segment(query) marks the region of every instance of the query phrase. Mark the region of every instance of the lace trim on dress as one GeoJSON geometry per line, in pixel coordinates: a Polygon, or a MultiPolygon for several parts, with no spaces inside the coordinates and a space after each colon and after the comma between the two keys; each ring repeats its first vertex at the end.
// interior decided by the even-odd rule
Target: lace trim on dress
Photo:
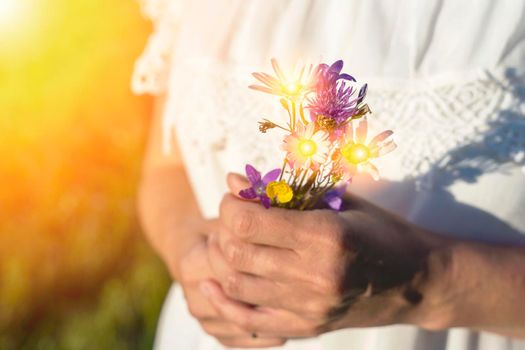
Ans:
{"type": "Polygon", "coordinates": [[[525,172],[525,75],[520,75],[513,69],[481,71],[476,77],[462,81],[441,82],[436,84],[422,82],[412,87],[370,89],[369,102],[379,126],[395,130],[401,146],[396,152],[401,160],[401,170],[405,178],[413,178],[420,187],[446,186],[460,179],[471,182],[483,173],[503,169],[513,163],[520,166],[525,172]]]}
{"type": "MultiPolygon", "coordinates": [[[[367,102],[372,110],[375,122],[371,124],[371,128],[394,130],[399,148],[380,164],[382,174],[391,179],[412,179],[422,188],[447,186],[457,180],[472,181],[484,173],[504,169],[513,164],[525,167],[525,75],[521,76],[511,69],[503,70],[479,71],[474,74],[455,74],[451,76],[406,81],[401,84],[388,79],[381,79],[376,83],[366,79],[370,84],[367,102]]],[[[167,132],[176,123],[185,131],[180,136],[179,142],[192,145],[192,161],[199,163],[200,167],[220,161],[240,169],[241,164],[232,164],[231,160],[249,162],[262,168],[270,168],[280,156],[278,146],[280,139],[276,132],[258,136],[256,120],[268,116],[278,116],[278,111],[268,109],[269,104],[247,89],[250,77],[248,73],[235,67],[207,62],[192,62],[176,73],[191,76],[192,84],[183,86],[172,96],[176,101],[177,110],[166,115],[165,126],[167,132]],[[205,95],[198,108],[187,97],[205,95]],[[192,115],[191,121],[181,116],[192,115]],[[198,130],[206,130],[205,138],[198,130]]]]}
{"type": "Polygon", "coordinates": [[[180,16],[181,10],[181,2],[176,0],[140,0],[141,8],[144,16],[152,20],[154,26],[154,30],[147,42],[146,47],[142,55],[137,59],[132,79],[132,88],[135,93],[140,94],[148,93],[155,95],[159,94],[165,91],[168,79],[170,62],[176,31],[180,16]]]}

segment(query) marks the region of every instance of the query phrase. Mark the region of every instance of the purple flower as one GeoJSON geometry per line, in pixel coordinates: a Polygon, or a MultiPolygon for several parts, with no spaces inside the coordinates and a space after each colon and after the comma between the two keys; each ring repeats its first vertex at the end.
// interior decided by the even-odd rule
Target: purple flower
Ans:
{"type": "Polygon", "coordinates": [[[329,191],[324,195],[323,199],[326,204],[332,209],[338,211],[342,209],[343,200],[342,198],[345,193],[347,185],[345,184],[341,186],[329,191]]]}
{"type": "Polygon", "coordinates": [[[309,99],[306,108],[309,109],[312,121],[318,122],[320,126],[331,131],[334,130],[337,135],[340,126],[355,114],[358,110],[359,105],[365,97],[367,88],[366,84],[361,87],[356,98],[354,95],[355,91],[349,82],[357,81],[351,76],[345,73],[341,73],[343,66],[343,60],[338,60],[330,66],[323,64],[318,66],[315,96],[309,99]]]}
{"type": "Polygon", "coordinates": [[[335,85],[337,81],[341,79],[356,82],[355,78],[350,75],[345,73],[341,73],[344,63],[341,59],[329,66],[326,64],[320,64],[317,69],[317,89],[320,90],[331,87],[331,86],[335,85]]]}
{"type": "Polygon", "coordinates": [[[341,82],[337,84],[334,84],[329,88],[318,90],[316,96],[308,100],[309,104],[305,107],[309,109],[314,121],[317,121],[317,117],[320,116],[331,119],[338,125],[344,122],[354,114],[357,112],[358,98],[353,98],[354,90],[352,86],[346,86],[345,82],[341,82]]]}
{"type": "Polygon", "coordinates": [[[254,199],[259,198],[259,199],[265,208],[270,208],[271,204],[271,200],[266,193],[266,187],[271,181],[276,181],[280,174],[281,170],[279,169],[275,169],[270,171],[265,175],[261,179],[261,173],[256,170],[253,166],[247,164],[245,169],[247,177],[251,185],[251,187],[240,191],[239,194],[242,198],[247,199],[254,199]]]}

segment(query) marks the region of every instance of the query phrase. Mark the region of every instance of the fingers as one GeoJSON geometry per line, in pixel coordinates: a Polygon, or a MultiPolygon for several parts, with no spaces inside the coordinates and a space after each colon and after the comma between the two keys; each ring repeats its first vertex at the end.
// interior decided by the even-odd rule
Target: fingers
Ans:
{"type": "Polygon", "coordinates": [[[222,201],[220,208],[220,213],[221,223],[231,232],[240,239],[247,242],[285,248],[293,249],[297,247],[300,242],[298,235],[306,229],[314,227],[314,223],[306,212],[295,211],[278,208],[274,208],[266,209],[257,203],[252,203],[240,200],[230,194],[226,194],[222,201]]]}
{"type": "Polygon", "coordinates": [[[283,345],[286,341],[284,339],[273,336],[266,335],[262,333],[256,333],[254,338],[254,332],[250,332],[230,322],[220,319],[222,320],[216,320],[201,322],[201,326],[206,333],[214,337],[224,345],[231,347],[253,348],[283,345]]]}
{"type": "Polygon", "coordinates": [[[210,263],[214,270],[216,276],[221,283],[223,289],[228,297],[245,303],[269,306],[277,306],[278,298],[275,298],[275,295],[283,294],[278,284],[271,280],[248,274],[236,271],[230,267],[224,258],[217,241],[212,236],[208,244],[208,251],[210,263]]]}
{"type": "Polygon", "coordinates": [[[184,294],[189,313],[195,318],[201,322],[215,320],[220,316],[215,308],[210,302],[208,298],[204,294],[203,295],[197,284],[197,286],[184,289],[184,294]]]}
{"type": "Polygon", "coordinates": [[[234,348],[264,348],[280,346],[285,344],[286,340],[279,338],[261,338],[257,337],[257,338],[248,337],[246,338],[218,338],[218,341],[223,345],[227,347],[234,348]]]}
{"type": "Polygon", "coordinates": [[[231,338],[247,338],[251,337],[251,333],[232,323],[226,321],[222,319],[218,319],[203,320],[199,320],[202,328],[205,332],[214,337],[226,339],[231,338]]]}
{"type": "Polygon", "coordinates": [[[265,315],[256,309],[238,301],[228,298],[217,283],[212,281],[203,281],[200,286],[202,293],[207,297],[214,306],[220,315],[227,320],[232,321],[237,325],[251,333],[256,331],[255,329],[260,332],[261,328],[256,326],[262,326],[264,320],[269,321],[265,315]]]}
{"type": "Polygon", "coordinates": [[[281,249],[273,247],[255,244],[246,243],[223,231],[218,236],[214,235],[209,240],[210,249],[220,249],[224,258],[230,267],[240,272],[248,273],[257,276],[278,281],[286,280],[288,276],[293,275],[294,267],[299,265],[299,256],[289,249],[281,249]]]}
{"type": "Polygon", "coordinates": [[[282,310],[278,310],[267,308],[257,308],[251,307],[243,303],[228,298],[217,283],[212,281],[206,281],[201,283],[201,289],[204,295],[206,295],[217,310],[221,317],[228,321],[233,323],[251,333],[254,332],[271,336],[275,336],[284,338],[297,337],[305,337],[318,335],[320,331],[314,324],[307,320],[301,318],[292,313],[282,310]]]}
{"type": "Polygon", "coordinates": [[[232,194],[236,196],[238,198],[240,198],[238,194],[242,190],[250,187],[251,185],[247,179],[246,178],[246,177],[236,173],[229,173],[227,176],[227,183],[230,190],[232,194]]]}

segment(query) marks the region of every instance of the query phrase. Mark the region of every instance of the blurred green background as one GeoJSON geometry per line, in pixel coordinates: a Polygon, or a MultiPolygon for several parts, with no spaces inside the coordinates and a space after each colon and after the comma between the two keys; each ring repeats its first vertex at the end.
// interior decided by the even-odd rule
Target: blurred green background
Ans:
{"type": "Polygon", "coordinates": [[[144,46],[152,26],[141,16],[138,3],[133,0],[0,0],[0,349],[151,349],[159,312],[170,282],[164,267],[149,248],[140,231],[135,204],[142,157],[153,104],[152,98],[132,96],[129,86],[134,62],[144,46]]]}

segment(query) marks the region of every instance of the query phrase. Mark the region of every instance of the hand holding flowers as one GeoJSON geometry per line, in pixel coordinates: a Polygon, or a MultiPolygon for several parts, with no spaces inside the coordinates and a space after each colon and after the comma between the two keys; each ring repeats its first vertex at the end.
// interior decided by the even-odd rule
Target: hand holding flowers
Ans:
{"type": "MultiPolygon", "coordinates": [[[[407,222],[359,198],[347,195],[344,199],[351,210],[340,212],[325,209],[321,210],[300,211],[277,208],[264,209],[259,204],[227,194],[221,203],[220,230],[209,238],[209,257],[216,279],[200,284],[204,292],[223,318],[246,330],[267,337],[307,337],[342,328],[377,326],[399,323],[410,323],[429,328],[439,328],[447,314],[437,315],[432,306],[439,289],[430,286],[435,284],[433,270],[439,268],[439,263],[426,266],[428,254],[447,245],[447,241],[407,222]]],[[[238,175],[230,175],[228,180],[233,194],[246,185],[246,181],[238,175]]]]}

